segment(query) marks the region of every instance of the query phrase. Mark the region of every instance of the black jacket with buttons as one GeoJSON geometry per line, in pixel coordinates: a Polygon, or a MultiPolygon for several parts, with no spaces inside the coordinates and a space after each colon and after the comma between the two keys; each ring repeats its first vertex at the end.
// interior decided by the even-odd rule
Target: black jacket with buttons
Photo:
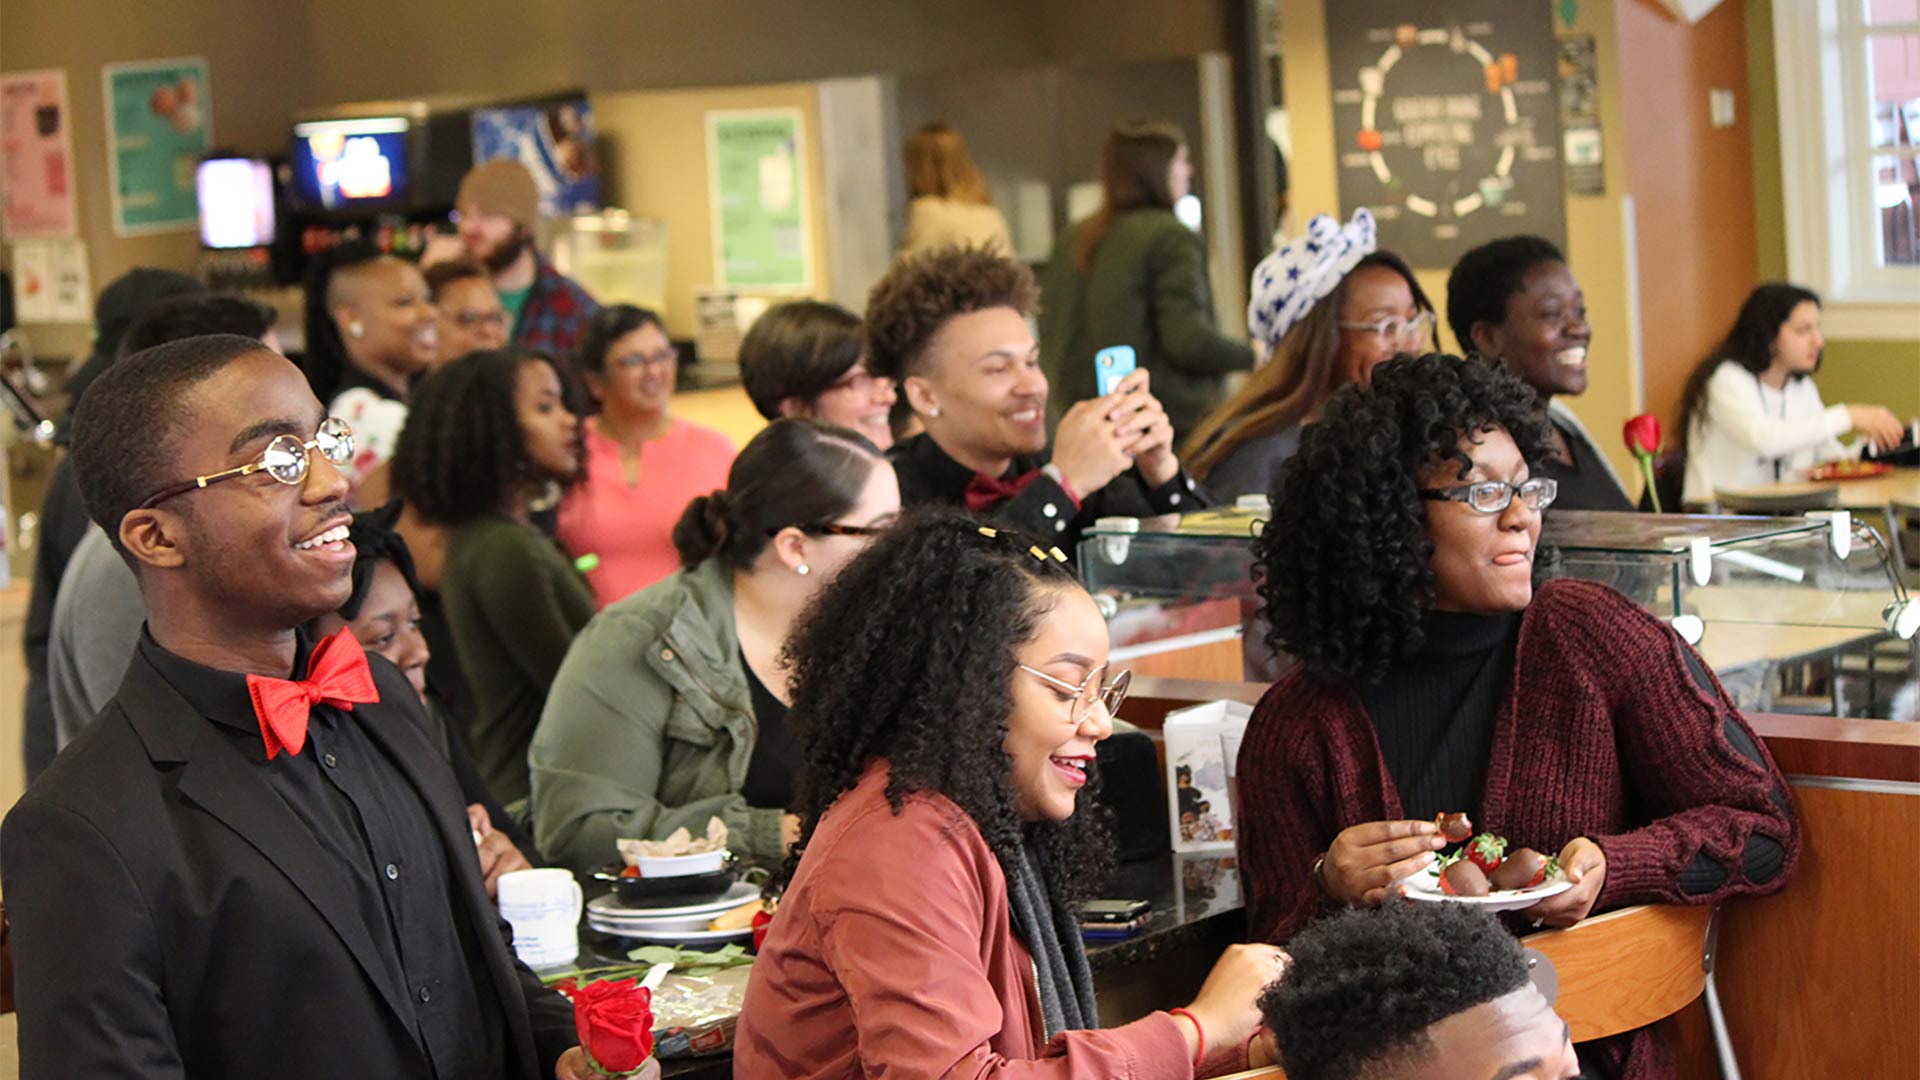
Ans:
{"type": "MultiPolygon", "coordinates": [[[[1168,483],[1151,489],[1137,468],[1122,474],[1096,492],[1086,494],[1078,508],[1056,481],[1042,472],[1017,494],[985,511],[984,518],[1053,542],[1072,557],[1082,531],[1102,517],[1146,517],[1187,512],[1214,504],[1206,490],[1181,469],[1168,483]]],[[[897,473],[903,506],[934,504],[965,508],[965,492],[976,474],[949,456],[929,435],[922,434],[898,443],[888,452],[897,473]]],[[[1010,482],[1047,464],[1047,455],[1017,458],[1000,480],[1010,482]]]]}

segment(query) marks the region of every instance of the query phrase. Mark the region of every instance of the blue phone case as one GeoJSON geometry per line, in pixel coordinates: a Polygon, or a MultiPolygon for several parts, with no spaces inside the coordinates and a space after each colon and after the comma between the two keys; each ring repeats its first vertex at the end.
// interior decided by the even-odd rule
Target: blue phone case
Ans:
{"type": "Polygon", "coordinates": [[[1098,396],[1105,396],[1112,393],[1119,382],[1136,369],[1137,360],[1134,348],[1126,344],[1106,348],[1097,352],[1095,358],[1098,396]]]}

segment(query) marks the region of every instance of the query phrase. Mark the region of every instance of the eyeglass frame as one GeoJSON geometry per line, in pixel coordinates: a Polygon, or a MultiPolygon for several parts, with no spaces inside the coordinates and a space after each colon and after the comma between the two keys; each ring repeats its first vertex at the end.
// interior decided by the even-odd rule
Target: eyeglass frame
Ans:
{"type": "MultiPolygon", "coordinates": [[[[1017,668],[1063,691],[1072,693],[1074,709],[1070,713],[1070,720],[1077,725],[1084,721],[1084,711],[1092,703],[1086,698],[1087,688],[1110,671],[1110,665],[1103,664],[1093,669],[1078,687],[1025,664],[1018,664],[1017,668]]],[[[1131,669],[1123,669],[1100,687],[1099,698],[1110,719],[1117,715],[1117,710],[1127,697],[1132,675],[1131,669]]]]}
{"type": "MultiPolygon", "coordinates": [[[[1429,342],[1433,329],[1437,324],[1437,317],[1433,311],[1420,310],[1411,320],[1393,314],[1371,322],[1338,321],[1335,325],[1341,329],[1368,331],[1378,335],[1384,340],[1389,339],[1388,324],[1398,322],[1403,324],[1402,335],[1416,327],[1420,327],[1418,339],[1429,342]]],[[[1406,341],[1406,336],[1399,336],[1399,340],[1406,341]]]]}
{"type": "Polygon", "coordinates": [[[775,537],[786,528],[795,528],[808,535],[825,535],[864,538],[882,535],[893,522],[875,525],[858,525],[828,522],[804,524],[766,529],[767,537],[775,537]]]}
{"type": "Polygon", "coordinates": [[[1544,511],[1557,499],[1558,487],[1557,480],[1550,477],[1534,477],[1516,484],[1500,480],[1477,481],[1447,489],[1420,488],[1417,493],[1424,499],[1462,503],[1475,512],[1488,515],[1503,513],[1509,508],[1516,497],[1521,499],[1523,507],[1537,512],[1544,511]],[[1472,502],[1473,489],[1497,486],[1503,488],[1505,497],[1498,507],[1483,509],[1472,502]],[[1536,504],[1528,506],[1523,491],[1529,487],[1538,492],[1536,504]]]}
{"type": "Polygon", "coordinates": [[[344,461],[336,461],[322,450],[322,455],[337,467],[352,461],[354,445],[352,427],[340,418],[329,416],[322,420],[312,439],[301,440],[296,436],[284,433],[273,437],[251,463],[209,474],[197,476],[193,479],[169,485],[142,501],[135,509],[150,509],[169,499],[194,490],[204,489],[215,483],[264,471],[277,482],[289,486],[296,486],[305,482],[311,471],[311,454],[319,447],[321,435],[333,424],[336,445],[344,445],[344,461]],[[284,447],[289,442],[297,448],[285,451],[299,460],[299,475],[291,479],[283,479],[268,468],[265,460],[277,445],[284,447]]]}

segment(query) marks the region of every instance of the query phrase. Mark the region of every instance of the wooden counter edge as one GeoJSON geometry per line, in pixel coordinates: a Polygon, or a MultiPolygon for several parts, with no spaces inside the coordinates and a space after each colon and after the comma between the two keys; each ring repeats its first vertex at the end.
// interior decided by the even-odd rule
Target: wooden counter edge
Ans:
{"type": "MultiPolygon", "coordinates": [[[[1766,744],[1784,773],[1795,775],[1920,782],[1920,725],[1883,720],[1759,713],[1748,713],[1745,717],[1766,744]]],[[[1255,705],[1268,688],[1266,684],[1143,676],[1135,678],[1120,716],[1143,727],[1157,730],[1168,711],[1201,702],[1221,699],[1255,705]]]]}

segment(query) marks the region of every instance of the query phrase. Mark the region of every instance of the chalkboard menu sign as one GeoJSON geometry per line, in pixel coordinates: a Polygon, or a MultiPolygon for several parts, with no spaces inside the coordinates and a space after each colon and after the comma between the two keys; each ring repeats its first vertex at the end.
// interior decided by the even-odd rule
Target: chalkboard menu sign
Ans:
{"type": "Polygon", "coordinates": [[[1556,47],[1550,3],[1506,0],[1327,0],[1327,30],[1340,196],[1344,213],[1365,205],[1377,218],[1380,244],[1421,267],[1446,267],[1472,246],[1514,233],[1535,233],[1565,246],[1565,215],[1555,83],[1556,47]]]}

